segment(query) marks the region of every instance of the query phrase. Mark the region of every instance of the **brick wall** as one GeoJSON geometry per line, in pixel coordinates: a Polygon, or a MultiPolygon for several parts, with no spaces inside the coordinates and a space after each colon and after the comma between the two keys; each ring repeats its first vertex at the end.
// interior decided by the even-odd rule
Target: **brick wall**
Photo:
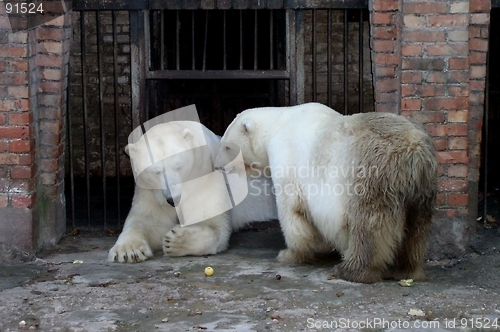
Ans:
{"type": "Polygon", "coordinates": [[[63,165],[63,140],[65,93],[69,44],[68,34],[70,25],[69,16],[65,15],[44,25],[28,31],[12,32],[8,18],[0,5],[0,211],[0,243],[9,244],[19,249],[32,252],[46,244],[53,244],[60,238],[65,228],[64,201],[62,176],[64,172],[63,165]]]}
{"type": "Polygon", "coordinates": [[[439,191],[430,252],[432,258],[455,256],[462,254],[468,249],[468,240],[474,229],[477,210],[477,188],[484,93],[484,82],[486,71],[487,29],[489,22],[489,0],[424,1],[402,0],[373,0],[371,16],[372,20],[372,49],[376,106],[377,111],[395,111],[423,123],[428,133],[434,138],[439,164],[439,191]]]}

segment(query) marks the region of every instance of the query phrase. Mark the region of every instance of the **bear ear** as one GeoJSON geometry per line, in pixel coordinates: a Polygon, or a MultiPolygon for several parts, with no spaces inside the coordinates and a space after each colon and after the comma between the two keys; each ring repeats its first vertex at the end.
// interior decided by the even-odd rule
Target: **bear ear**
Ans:
{"type": "Polygon", "coordinates": [[[249,120],[243,120],[241,124],[241,128],[243,132],[248,133],[252,130],[253,127],[253,123],[249,120]]]}
{"type": "Polygon", "coordinates": [[[130,152],[129,151],[131,147],[131,144],[127,144],[129,145],[125,146],[124,150],[126,154],[130,156],[130,152]]]}
{"type": "Polygon", "coordinates": [[[182,137],[185,139],[187,139],[193,137],[193,133],[192,132],[189,128],[185,128],[182,133],[182,137]]]}

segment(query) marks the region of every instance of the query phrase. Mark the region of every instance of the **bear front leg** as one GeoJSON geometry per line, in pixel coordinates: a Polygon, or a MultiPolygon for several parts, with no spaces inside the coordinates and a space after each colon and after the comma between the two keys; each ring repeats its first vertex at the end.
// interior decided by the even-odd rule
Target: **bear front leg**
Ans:
{"type": "Polygon", "coordinates": [[[298,195],[290,195],[283,193],[276,197],[279,220],[288,249],[281,250],[277,258],[279,262],[290,264],[298,264],[314,260],[315,252],[324,252],[325,248],[325,241],[317,229],[310,220],[307,215],[307,208],[300,196],[300,190],[298,195]]]}
{"type": "Polygon", "coordinates": [[[215,254],[228,248],[230,233],[230,224],[225,215],[223,220],[214,221],[212,220],[207,220],[200,223],[182,227],[180,225],[176,226],[171,230],[165,234],[163,244],[163,251],[165,256],[176,257],[192,255],[197,256],[215,254]]]}

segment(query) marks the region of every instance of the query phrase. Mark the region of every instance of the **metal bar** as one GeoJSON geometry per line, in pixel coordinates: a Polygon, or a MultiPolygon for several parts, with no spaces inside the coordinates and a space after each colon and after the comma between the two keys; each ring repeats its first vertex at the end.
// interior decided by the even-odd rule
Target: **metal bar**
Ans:
{"type": "Polygon", "coordinates": [[[258,62],[257,58],[258,54],[258,49],[257,44],[258,42],[258,38],[257,33],[258,35],[257,23],[258,17],[257,10],[254,10],[255,15],[254,16],[254,70],[257,70],[258,62]]]}
{"type": "Polygon", "coordinates": [[[226,70],[227,68],[227,57],[226,50],[227,52],[226,43],[226,10],[223,10],[223,69],[226,70]]]}
{"type": "Polygon", "coordinates": [[[291,73],[286,70],[256,70],[258,71],[250,70],[204,70],[181,70],[177,71],[151,71],[147,73],[147,79],[286,79],[290,78],[291,73]]]}
{"type": "Polygon", "coordinates": [[[317,42],[316,38],[317,18],[317,10],[313,8],[312,25],[312,92],[313,94],[312,99],[313,101],[317,101],[317,75],[316,70],[317,72],[317,42]]]}
{"type": "Polygon", "coordinates": [[[85,68],[86,60],[85,52],[86,54],[85,35],[85,13],[81,11],[80,25],[81,37],[81,52],[82,74],[82,95],[83,115],[84,137],[85,145],[84,143],[85,165],[86,191],[87,203],[87,223],[90,228],[91,213],[90,202],[90,167],[89,162],[90,158],[88,141],[89,137],[88,128],[88,111],[86,103],[87,96],[86,81],[86,72],[85,68]]]}
{"type": "Polygon", "coordinates": [[[343,38],[344,58],[344,115],[348,115],[348,10],[344,8],[344,33],[343,38]]]}
{"type": "Polygon", "coordinates": [[[332,79],[331,75],[332,70],[331,51],[332,39],[331,41],[332,29],[332,13],[331,9],[328,9],[327,14],[327,105],[332,108],[332,100],[331,96],[332,92],[332,79]]]}
{"type": "Polygon", "coordinates": [[[160,70],[164,70],[169,68],[166,68],[166,63],[165,54],[167,54],[166,49],[167,46],[165,40],[165,17],[163,9],[160,13],[160,30],[161,28],[160,35],[160,70]]]}
{"type": "Polygon", "coordinates": [[[113,73],[114,79],[113,83],[114,89],[114,116],[115,126],[114,130],[115,138],[115,166],[116,188],[117,223],[117,228],[120,229],[121,227],[121,209],[120,204],[121,200],[120,193],[121,193],[120,186],[120,157],[119,128],[119,121],[120,115],[118,109],[118,65],[117,56],[118,58],[117,34],[116,11],[112,11],[113,40],[113,73]]]}
{"type": "Polygon", "coordinates": [[[239,69],[242,70],[243,70],[243,21],[243,14],[242,16],[243,10],[240,10],[239,13],[240,18],[239,23],[240,45],[240,60],[239,69]]]}
{"type": "Polygon", "coordinates": [[[204,44],[203,57],[203,61],[202,70],[204,71],[206,70],[206,66],[207,48],[207,42],[208,26],[209,16],[209,12],[207,9],[206,13],[205,24],[204,44]]]}
{"type": "Polygon", "coordinates": [[[147,113],[146,104],[146,60],[146,56],[149,57],[148,51],[146,45],[149,47],[149,42],[146,42],[146,37],[148,34],[146,22],[146,11],[129,11],[130,19],[131,59],[131,78],[132,100],[132,130],[139,126],[143,122],[145,121],[147,113]]]}
{"type": "Polygon", "coordinates": [[[107,211],[106,213],[107,205],[107,199],[106,172],[105,173],[106,166],[105,135],[104,113],[103,96],[103,90],[102,57],[100,52],[103,41],[103,36],[101,32],[101,15],[99,11],[95,11],[96,19],[96,30],[97,52],[97,57],[98,73],[99,81],[98,85],[99,101],[100,127],[101,160],[102,194],[103,192],[103,224],[105,229],[107,226],[107,211]]]}
{"type": "Polygon", "coordinates": [[[176,69],[179,70],[180,68],[180,40],[179,36],[180,32],[180,27],[179,10],[176,10],[176,69]]]}
{"type": "MultiPolygon", "coordinates": [[[[69,156],[68,154],[69,161],[70,191],[71,213],[71,217],[72,229],[74,230],[76,229],[75,206],[75,194],[74,171],[74,164],[73,160],[74,156],[72,133],[71,122],[71,117],[70,100],[69,95],[66,100],[66,105],[67,113],[66,111],[67,121],[68,148],[69,156]]],[[[70,76],[71,74],[71,70],[69,70],[67,79],[68,85],[67,91],[68,95],[71,93],[71,87],[70,85],[72,81],[70,76]]],[[[84,72],[83,63],[81,66],[82,73],[84,72]]],[[[81,11],[80,16],[81,20],[82,13],[81,11]]]]}
{"type": "Polygon", "coordinates": [[[363,80],[364,62],[363,64],[364,58],[363,34],[364,33],[363,22],[363,13],[364,13],[363,9],[360,9],[359,12],[360,17],[359,22],[359,113],[363,113],[363,80]]]}
{"type": "Polygon", "coordinates": [[[272,10],[269,11],[270,15],[270,67],[269,67],[272,71],[274,68],[274,38],[273,34],[274,26],[274,11],[272,10]]]}
{"type": "Polygon", "coordinates": [[[195,13],[193,9],[192,14],[192,52],[192,70],[195,70],[195,15],[194,15],[195,13]]]}
{"type": "MultiPolygon", "coordinates": [[[[296,105],[298,101],[298,91],[297,87],[298,83],[297,74],[298,63],[297,62],[296,35],[296,28],[301,25],[298,23],[296,27],[296,15],[299,15],[298,11],[292,10],[287,10],[286,13],[286,48],[288,56],[286,58],[286,67],[290,77],[289,82],[289,101],[288,101],[290,105],[296,105]]],[[[299,22],[302,23],[302,20],[299,22]]]]}
{"type": "Polygon", "coordinates": [[[492,50],[488,49],[486,63],[486,68],[485,86],[486,88],[484,112],[484,149],[483,153],[484,157],[483,161],[484,163],[484,174],[483,179],[484,183],[483,196],[483,223],[487,223],[488,209],[488,160],[489,146],[488,142],[489,134],[489,92],[488,94],[489,86],[489,74],[490,54],[492,50]]]}

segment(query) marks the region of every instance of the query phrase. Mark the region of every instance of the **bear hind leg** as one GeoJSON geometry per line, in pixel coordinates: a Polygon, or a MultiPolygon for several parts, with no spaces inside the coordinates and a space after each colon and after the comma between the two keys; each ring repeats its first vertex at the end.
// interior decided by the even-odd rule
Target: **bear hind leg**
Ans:
{"type": "Polygon", "coordinates": [[[427,237],[430,229],[431,221],[431,216],[428,212],[423,214],[415,211],[409,211],[408,214],[406,233],[399,249],[394,263],[394,267],[392,272],[391,277],[397,280],[403,279],[424,280],[425,276],[423,269],[427,248],[427,237]]]}

